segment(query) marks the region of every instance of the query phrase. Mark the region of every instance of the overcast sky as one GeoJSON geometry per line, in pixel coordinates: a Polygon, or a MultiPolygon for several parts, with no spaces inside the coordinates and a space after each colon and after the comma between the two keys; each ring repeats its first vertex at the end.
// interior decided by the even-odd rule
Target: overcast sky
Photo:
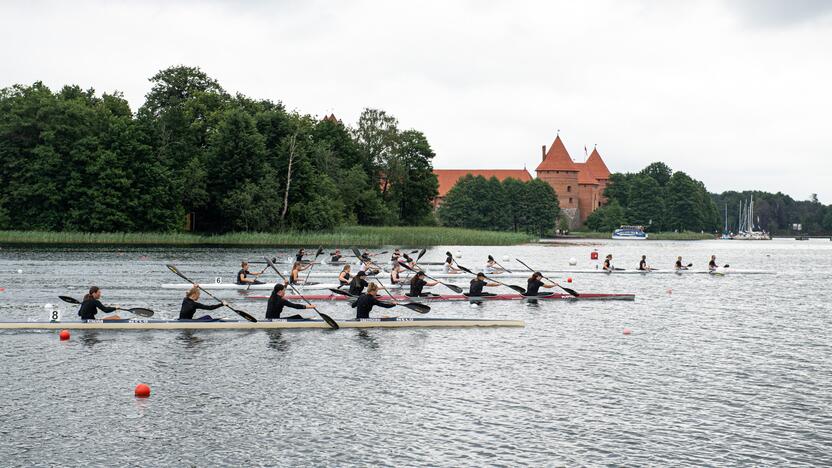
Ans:
{"type": "Polygon", "coordinates": [[[832,1],[814,0],[658,1],[573,1],[521,2],[476,1],[236,2],[185,1],[87,2],[43,2],[33,0],[0,4],[0,87],[40,80],[54,88],[69,83],[103,92],[122,91],[135,110],[150,87],[147,79],[160,69],[177,64],[199,66],[231,92],[282,101],[288,108],[319,116],[332,112],[351,125],[365,106],[383,109],[396,116],[402,127],[424,131],[436,152],[435,168],[535,168],[540,160],[540,146],[551,144],[558,129],[574,160],[581,161],[595,143],[612,171],[635,171],[658,159],[703,181],[711,191],[754,189],[784,192],[802,200],[817,192],[824,203],[832,203],[832,1]]]}

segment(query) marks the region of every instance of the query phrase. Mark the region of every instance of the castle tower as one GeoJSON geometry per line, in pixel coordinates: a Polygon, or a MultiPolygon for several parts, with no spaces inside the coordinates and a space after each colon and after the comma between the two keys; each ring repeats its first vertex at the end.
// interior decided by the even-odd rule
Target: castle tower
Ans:
{"type": "Polygon", "coordinates": [[[610,172],[597,150],[595,147],[584,165],[589,168],[591,174],[598,180],[598,199],[592,211],[593,211],[599,207],[607,201],[603,194],[609,180],[610,172]]]}
{"type": "Polygon", "coordinates": [[[578,196],[579,218],[580,224],[583,224],[592,212],[600,206],[599,198],[600,194],[599,188],[600,184],[586,163],[577,163],[576,166],[579,170],[578,179],[578,196]]]}
{"type": "Polygon", "coordinates": [[[580,226],[579,193],[578,180],[579,170],[575,165],[558,134],[548,151],[544,145],[542,160],[536,169],[537,177],[551,185],[557,194],[561,210],[569,221],[570,229],[580,226]]]}

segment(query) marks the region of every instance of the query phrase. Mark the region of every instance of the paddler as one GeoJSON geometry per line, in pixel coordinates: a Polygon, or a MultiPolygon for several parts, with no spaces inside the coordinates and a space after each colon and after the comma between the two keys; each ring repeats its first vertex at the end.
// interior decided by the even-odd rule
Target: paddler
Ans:
{"type": "Polygon", "coordinates": [[[709,272],[713,272],[717,270],[719,267],[716,262],[716,256],[712,254],[708,265],[709,272]]]}
{"type": "Polygon", "coordinates": [[[406,296],[413,297],[425,297],[430,296],[435,294],[427,293],[423,293],[423,288],[426,286],[434,286],[439,283],[436,281],[425,281],[425,273],[419,270],[415,275],[410,282],[410,292],[406,296]]]}
{"type": "Polygon", "coordinates": [[[237,274],[237,278],[236,283],[240,285],[257,284],[264,284],[255,278],[263,273],[251,273],[248,268],[249,268],[248,262],[244,261],[241,264],[241,270],[237,274]]]}
{"type": "Polygon", "coordinates": [[[641,260],[640,259],[638,270],[643,271],[652,271],[652,269],[647,263],[646,259],[646,255],[642,255],[641,260]]]}
{"type": "MultiPolygon", "coordinates": [[[[285,286],[281,284],[276,284],[268,300],[267,309],[265,319],[279,319],[284,307],[289,307],[295,309],[311,309],[316,307],[311,304],[307,305],[294,303],[285,299],[285,286]]],[[[284,317],[287,319],[303,319],[303,317],[299,315],[295,315],[288,317],[284,317]]]]}
{"type": "Polygon", "coordinates": [[[486,270],[489,274],[498,273],[506,273],[505,269],[499,266],[495,260],[492,255],[488,255],[486,266],[486,270]]]}
{"type": "Polygon", "coordinates": [[[302,281],[299,277],[301,271],[307,270],[312,267],[311,263],[305,265],[299,261],[295,261],[293,265],[290,275],[290,284],[295,285],[299,285],[302,281]]]}
{"type": "Polygon", "coordinates": [[[495,293],[483,292],[483,287],[496,287],[500,285],[497,283],[490,283],[486,281],[485,276],[482,272],[478,272],[475,278],[471,280],[470,285],[468,296],[471,297],[475,297],[492,296],[496,295],[495,293]]]}
{"type": "Polygon", "coordinates": [[[553,288],[557,285],[553,284],[546,284],[541,281],[542,277],[543,276],[541,272],[534,272],[532,276],[528,279],[526,291],[525,296],[538,296],[540,287],[549,288],[553,288]]]}
{"type": "Polygon", "coordinates": [[[611,261],[613,257],[612,254],[608,254],[605,258],[603,265],[603,270],[606,271],[610,272],[614,271],[614,267],[611,265],[611,261]]]}
{"type": "Polygon", "coordinates": [[[340,249],[336,249],[335,252],[331,253],[330,263],[331,262],[337,262],[341,260],[342,256],[340,249]]]}
{"type": "Polygon", "coordinates": [[[300,248],[297,253],[296,256],[296,262],[302,262],[305,255],[305,250],[304,248],[300,248]]]}
{"type": "Polygon", "coordinates": [[[360,271],[364,273],[369,276],[377,275],[381,270],[371,267],[372,263],[370,259],[369,252],[365,251],[360,258],[361,262],[360,271]]]}
{"type": "Polygon", "coordinates": [[[349,294],[353,296],[359,296],[368,285],[367,281],[365,280],[366,274],[364,271],[359,271],[352,279],[350,282],[349,294]]]}
{"type": "MultiPolygon", "coordinates": [[[[193,320],[196,310],[200,309],[205,310],[214,310],[227,304],[225,300],[213,305],[205,305],[198,302],[201,292],[198,285],[194,284],[190,290],[186,294],[185,298],[183,299],[178,320],[193,320]]],[[[196,320],[212,320],[211,315],[204,315],[196,320]]]]}
{"type": "Polygon", "coordinates": [[[394,261],[391,266],[390,277],[390,281],[392,285],[397,285],[401,283],[400,274],[402,268],[398,261],[394,261]]]}
{"type": "Polygon", "coordinates": [[[444,269],[445,273],[456,274],[462,271],[454,266],[454,259],[452,254],[449,250],[446,253],[446,259],[444,265],[444,269]]]}
{"type": "Polygon", "coordinates": [[[391,262],[398,263],[399,259],[401,258],[401,254],[400,249],[396,248],[392,254],[391,257],[391,262]]]}
{"type": "MultiPolygon", "coordinates": [[[[104,306],[100,301],[102,293],[100,289],[96,286],[92,286],[84,297],[80,307],[78,313],[82,320],[94,320],[97,312],[99,310],[106,313],[110,313],[120,309],[119,305],[113,306],[104,306]]],[[[117,315],[104,317],[103,320],[117,320],[122,319],[117,315]]]]}
{"type": "Polygon", "coordinates": [[[366,294],[362,294],[351,306],[356,309],[356,319],[365,319],[369,318],[369,314],[373,307],[374,306],[379,306],[385,308],[392,308],[397,304],[379,301],[377,298],[378,292],[378,287],[376,283],[369,284],[369,286],[366,294]]]}
{"type": "Polygon", "coordinates": [[[683,265],[681,256],[678,256],[674,266],[674,270],[679,271],[688,270],[688,266],[683,265]]]}
{"type": "Polygon", "coordinates": [[[341,287],[345,286],[349,284],[352,277],[350,271],[351,273],[351,266],[348,264],[343,266],[343,268],[338,277],[339,281],[341,287]]]}

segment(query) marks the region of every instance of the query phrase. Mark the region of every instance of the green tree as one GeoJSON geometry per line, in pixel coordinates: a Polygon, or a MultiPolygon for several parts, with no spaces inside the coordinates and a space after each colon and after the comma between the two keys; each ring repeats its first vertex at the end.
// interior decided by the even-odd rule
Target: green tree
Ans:
{"type": "Polygon", "coordinates": [[[635,225],[650,226],[655,230],[661,230],[663,223],[663,216],[664,208],[662,203],[663,199],[663,192],[658,182],[652,177],[641,173],[633,178],[629,187],[630,191],[628,195],[629,204],[626,209],[626,214],[627,222],[635,225]]]}
{"type": "Polygon", "coordinates": [[[665,187],[672,176],[673,172],[669,166],[662,162],[654,162],[643,169],[639,174],[648,176],[655,180],[660,187],[665,187]]]}

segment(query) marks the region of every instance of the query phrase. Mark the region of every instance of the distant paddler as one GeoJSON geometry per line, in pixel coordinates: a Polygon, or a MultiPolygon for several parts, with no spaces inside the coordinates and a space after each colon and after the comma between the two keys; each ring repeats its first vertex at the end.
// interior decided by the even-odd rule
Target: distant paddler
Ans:
{"type": "Polygon", "coordinates": [[[241,268],[237,274],[236,282],[238,285],[259,284],[264,284],[256,278],[263,273],[251,273],[248,268],[249,268],[248,262],[244,261],[241,264],[241,268]]]}
{"type": "Polygon", "coordinates": [[[716,255],[711,255],[711,257],[708,266],[709,272],[715,272],[719,267],[716,262],[716,255]]]}
{"type": "Polygon", "coordinates": [[[527,282],[527,286],[525,296],[538,296],[540,287],[548,288],[552,288],[556,287],[556,284],[547,284],[542,281],[541,280],[543,276],[541,272],[534,272],[527,282]]]}
{"type": "Polygon", "coordinates": [[[331,255],[330,262],[336,262],[340,261],[343,256],[342,255],[340,249],[336,249],[331,255]]]}
{"type": "Polygon", "coordinates": [[[486,266],[486,271],[490,274],[495,274],[504,273],[507,271],[498,264],[492,255],[488,255],[486,266]]]}
{"type": "MultiPolygon", "coordinates": [[[[92,286],[84,297],[78,312],[78,314],[82,320],[96,320],[95,316],[98,310],[106,313],[110,313],[120,309],[119,305],[111,306],[104,306],[100,301],[102,293],[99,287],[95,286],[92,286]]],[[[121,318],[117,315],[104,317],[103,320],[120,320],[121,318]]]]}
{"type": "Polygon", "coordinates": [[[400,275],[402,268],[398,261],[394,261],[391,266],[390,279],[391,285],[399,285],[402,281],[400,275]]]}
{"type": "MultiPolygon", "coordinates": [[[[285,299],[285,286],[281,284],[276,284],[268,300],[267,309],[265,319],[280,319],[284,307],[287,307],[295,309],[314,309],[316,305],[310,304],[304,305],[291,302],[285,299]]],[[[299,315],[295,315],[288,317],[283,317],[287,319],[303,319],[303,317],[299,315]]]]}
{"type": "MultiPolygon", "coordinates": [[[[200,292],[199,285],[195,284],[186,294],[185,298],[183,299],[178,320],[193,320],[196,310],[200,309],[205,310],[213,310],[229,304],[225,300],[213,305],[207,305],[197,302],[200,297],[200,292]]],[[[213,318],[209,315],[204,315],[196,320],[213,320],[213,318]]]]}
{"type": "Polygon", "coordinates": [[[298,262],[303,262],[303,257],[306,255],[305,250],[304,248],[300,248],[297,253],[296,256],[295,261],[298,262]]]}
{"type": "Polygon", "coordinates": [[[499,286],[499,283],[487,282],[484,273],[478,272],[475,278],[471,280],[470,285],[468,296],[471,297],[479,297],[492,296],[496,295],[495,293],[483,292],[483,287],[495,287],[499,286]]]}
{"type": "Polygon", "coordinates": [[[365,279],[367,274],[363,271],[359,271],[352,279],[350,282],[350,286],[348,291],[350,295],[354,296],[358,296],[362,294],[365,287],[368,287],[368,283],[365,279]]]}
{"type": "Polygon", "coordinates": [[[397,304],[379,301],[377,297],[378,293],[378,286],[375,282],[369,285],[369,286],[366,294],[362,294],[351,306],[356,309],[356,319],[367,319],[374,306],[379,306],[385,308],[392,308],[397,304]]]}
{"type": "Polygon", "coordinates": [[[678,256],[674,266],[675,271],[681,271],[688,270],[690,265],[686,266],[687,265],[683,265],[682,257],[678,256]]]}
{"type": "Polygon", "coordinates": [[[603,270],[609,272],[611,272],[615,270],[611,263],[613,257],[612,254],[608,254],[605,258],[603,265],[603,270]]]}
{"type": "Polygon", "coordinates": [[[426,297],[436,295],[431,293],[423,293],[423,288],[426,286],[434,286],[439,283],[436,281],[425,281],[425,273],[419,270],[412,279],[411,277],[410,286],[410,292],[406,295],[409,297],[426,297]]]}
{"type": "Polygon", "coordinates": [[[638,270],[641,271],[648,271],[648,272],[653,270],[653,268],[649,266],[646,259],[646,255],[642,255],[641,260],[640,259],[638,270]]]}
{"type": "Polygon", "coordinates": [[[292,285],[300,285],[303,281],[299,279],[300,272],[308,269],[312,267],[313,263],[304,264],[299,261],[294,262],[291,272],[289,280],[292,285]]]}
{"type": "Polygon", "coordinates": [[[391,256],[391,262],[394,263],[398,263],[401,257],[401,252],[399,248],[396,248],[393,252],[391,256]]]}
{"type": "Polygon", "coordinates": [[[381,271],[378,269],[373,267],[374,264],[371,259],[371,255],[368,251],[364,251],[359,258],[361,265],[359,270],[369,276],[377,275],[381,271]]]}
{"type": "Polygon", "coordinates": [[[454,266],[454,259],[452,254],[449,250],[446,253],[446,259],[444,263],[444,269],[445,273],[455,274],[460,273],[462,271],[454,266]]]}
{"type": "Polygon", "coordinates": [[[352,277],[351,272],[351,266],[347,264],[343,266],[342,270],[339,274],[338,279],[341,287],[348,285],[350,282],[352,277]]]}

